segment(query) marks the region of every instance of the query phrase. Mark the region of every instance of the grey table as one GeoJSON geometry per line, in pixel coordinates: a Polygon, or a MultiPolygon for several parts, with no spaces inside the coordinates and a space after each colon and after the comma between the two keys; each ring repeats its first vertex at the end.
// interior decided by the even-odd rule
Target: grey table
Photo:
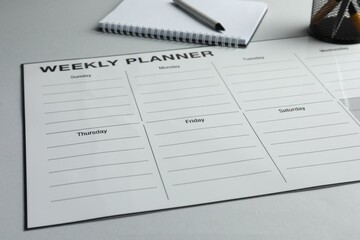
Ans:
{"type": "MultiPolygon", "coordinates": [[[[189,44],[137,38],[102,33],[95,30],[98,21],[118,4],[119,0],[98,1],[94,0],[60,1],[36,0],[31,1],[11,0],[1,0],[0,15],[0,168],[0,240],[25,239],[47,240],[68,239],[189,239],[313,239],[360,239],[360,184],[352,184],[335,187],[240,200],[152,213],[60,226],[28,231],[24,230],[24,138],[21,68],[21,63],[39,61],[109,55],[181,48],[194,46],[189,44]]],[[[310,20],[311,0],[265,0],[269,5],[269,10],[252,41],[262,41],[271,39],[302,36],[307,35],[306,29],[310,20]]]]}

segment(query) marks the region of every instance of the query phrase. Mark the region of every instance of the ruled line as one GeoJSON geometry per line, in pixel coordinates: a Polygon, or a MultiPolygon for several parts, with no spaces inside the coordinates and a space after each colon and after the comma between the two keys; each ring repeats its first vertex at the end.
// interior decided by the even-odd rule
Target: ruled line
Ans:
{"type": "Polygon", "coordinates": [[[305,96],[321,94],[324,92],[314,92],[314,93],[298,94],[289,95],[276,97],[265,98],[257,99],[246,100],[242,102],[251,102],[260,101],[276,99],[286,98],[293,97],[305,96]]]}
{"type": "Polygon", "coordinates": [[[201,105],[185,107],[180,108],[166,109],[162,110],[152,111],[147,112],[148,114],[159,113],[172,111],[176,111],[188,109],[199,108],[209,107],[216,106],[227,105],[231,103],[229,102],[225,103],[219,103],[213,104],[201,105]]]}
{"type": "Polygon", "coordinates": [[[187,132],[191,131],[195,131],[207,129],[221,128],[225,127],[240,126],[244,124],[242,123],[235,123],[237,124],[233,124],[223,125],[215,126],[199,128],[189,129],[176,131],[160,133],[155,134],[155,136],[165,135],[177,133],[187,132]]]}
{"type": "Polygon", "coordinates": [[[91,120],[97,119],[110,118],[115,117],[130,116],[134,115],[134,113],[131,113],[127,114],[123,114],[113,115],[103,116],[87,118],[76,119],[66,120],[61,121],[49,122],[45,123],[45,125],[57,124],[61,123],[72,122],[78,121],[91,120]]]}
{"type": "Polygon", "coordinates": [[[206,76],[208,77],[195,78],[185,79],[181,79],[168,81],[164,81],[149,83],[141,84],[137,84],[137,86],[147,86],[163,84],[172,83],[182,82],[191,81],[201,80],[208,79],[216,78],[213,76],[206,76]]]}
{"type": "Polygon", "coordinates": [[[67,112],[80,111],[89,110],[98,109],[111,108],[120,107],[129,106],[132,104],[120,104],[118,105],[103,106],[95,107],[83,108],[73,109],[63,110],[48,112],[44,112],[44,114],[48,114],[61,113],[67,112]]]}
{"type": "Polygon", "coordinates": [[[335,135],[322,137],[314,138],[310,138],[297,140],[291,141],[280,142],[274,143],[269,144],[271,145],[276,145],[292,143],[304,142],[309,141],[325,139],[340,137],[350,136],[360,134],[358,133],[349,133],[351,134],[347,134],[335,135]]]}
{"type": "Polygon", "coordinates": [[[121,95],[107,96],[103,97],[87,98],[82,99],[66,100],[62,101],[48,102],[44,102],[44,104],[55,104],[62,103],[79,102],[93,100],[107,99],[112,98],[123,97],[127,97],[128,95],[123,94],[125,95],[121,95]]]}
{"type": "Polygon", "coordinates": [[[290,67],[288,68],[274,69],[259,71],[252,72],[254,71],[249,72],[245,72],[239,73],[229,74],[227,75],[228,77],[240,75],[253,74],[265,73],[272,72],[276,72],[289,70],[298,69],[302,69],[299,67],[290,67]]]}
{"type": "Polygon", "coordinates": [[[137,78],[152,76],[167,75],[172,75],[184,73],[195,72],[204,71],[211,70],[208,68],[206,69],[198,69],[183,71],[172,72],[164,73],[151,74],[143,75],[138,75],[134,77],[137,78]]]}
{"type": "Polygon", "coordinates": [[[262,160],[265,158],[250,158],[252,159],[247,159],[234,161],[221,163],[215,164],[204,165],[192,167],[186,168],[174,169],[167,171],[170,172],[176,172],[190,170],[204,168],[212,167],[217,166],[232,164],[240,163],[245,162],[260,160],[262,160]]]}
{"type": "Polygon", "coordinates": [[[79,142],[67,144],[57,145],[55,145],[47,147],[47,149],[57,148],[60,147],[64,147],[78,145],[93,143],[102,142],[111,141],[127,139],[137,138],[142,137],[139,135],[137,136],[132,136],[116,138],[104,139],[91,141],[79,142]]]}
{"type": "Polygon", "coordinates": [[[268,171],[263,171],[251,173],[238,175],[228,176],[217,178],[213,178],[201,180],[196,181],[186,182],[181,183],[173,184],[173,186],[177,186],[193,184],[206,182],[213,181],[228,179],[241,177],[250,176],[254,175],[268,173],[273,171],[270,170],[266,170],[268,171]]]}
{"type": "Polygon", "coordinates": [[[358,68],[354,69],[342,70],[331,71],[325,72],[321,72],[317,74],[324,74],[322,75],[328,74],[339,73],[350,72],[355,71],[359,71],[360,69],[358,68]]]}
{"type": "Polygon", "coordinates": [[[336,112],[330,112],[326,113],[316,114],[301,116],[292,117],[284,118],[273,119],[267,120],[259,121],[256,123],[262,123],[278,121],[286,120],[297,119],[303,118],[314,117],[328,115],[337,114],[342,113],[338,111],[336,112]]]}
{"type": "Polygon", "coordinates": [[[174,92],[179,91],[183,91],[192,89],[207,88],[220,86],[219,84],[215,84],[213,85],[208,85],[193,87],[181,88],[168,90],[160,91],[150,92],[144,93],[139,94],[141,95],[148,95],[161,93],[174,92]]]}
{"type": "Polygon", "coordinates": [[[223,112],[208,114],[196,115],[190,116],[186,116],[174,118],[165,119],[150,121],[146,122],[148,123],[153,123],[166,121],[175,120],[190,118],[197,117],[210,116],[219,115],[228,114],[239,113],[239,111],[232,111],[230,112],[223,112]]]}
{"type": "Polygon", "coordinates": [[[352,146],[336,148],[324,149],[315,151],[303,152],[288,154],[280,155],[277,157],[286,157],[300,155],[310,154],[324,152],[340,150],[353,148],[357,148],[360,147],[360,145],[356,145],[352,146]]]}
{"type": "Polygon", "coordinates": [[[155,189],[158,187],[146,187],[144,188],[140,188],[128,189],[116,191],[107,192],[99,193],[95,194],[83,195],[72,197],[59,199],[51,200],[51,202],[58,202],[72,200],[84,198],[100,196],[112,194],[124,193],[127,192],[139,191],[146,190],[155,189]]]}
{"type": "Polygon", "coordinates": [[[140,147],[136,148],[122,149],[117,150],[105,151],[99,152],[95,152],[83,154],[74,155],[59,157],[53,158],[49,158],[48,161],[60,160],[65,159],[81,157],[86,156],[98,155],[110,153],[123,152],[128,151],[132,151],[143,150],[146,148],[142,147],[140,147]]]}
{"type": "Polygon", "coordinates": [[[302,75],[298,75],[290,76],[280,77],[272,78],[260,79],[256,80],[242,81],[232,82],[233,85],[241,84],[246,83],[252,83],[256,82],[271,81],[282,80],[286,80],[294,78],[301,78],[309,76],[306,74],[302,75]]]}
{"type": "Polygon", "coordinates": [[[331,162],[316,164],[304,165],[292,167],[286,168],[290,170],[292,169],[296,169],[303,168],[314,167],[328,165],[336,164],[347,163],[352,162],[359,161],[360,159],[352,159],[348,160],[340,161],[331,162]]]}
{"type": "Polygon", "coordinates": [[[71,93],[83,92],[94,91],[106,90],[113,89],[125,88],[125,86],[114,86],[114,87],[98,88],[82,90],[71,91],[59,92],[49,93],[43,94],[43,96],[54,95],[64,94],[71,93]]]}
{"type": "Polygon", "coordinates": [[[179,145],[190,144],[200,142],[210,141],[215,140],[225,139],[232,138],[242,137],[249,136],[249,134],[244,134],[240,135],[227,136],[211,138],[197,140],[184,142],[175,143],[171,144],[160,145],[157,147],[164,147],[175,146],[179,145]]]}
{"type": "Polygon", "coordinates": [[[101,128],[112,127],[118,127],[130,125],[138,124],[140,123],[127,123],[123,124],[112,125],[98,126],[90,127],[79,129],[73,129],[61,131],[54,132],[50,132],[46,133],[46,135],[50,135],[55,134],[71,132],[77,131],[88,130],[101,128]]]}
{"type": "Polygon", "coordinates": [[[336,92],[340,92],[352,90],[356,90],[360,89],[360,87],[353,87],[351,88],[346,88],[334,90],[336,92]]]}
{"type": "Polygon", "coordinates": [[[186,157],[194,156],[199,155],[210,154],[220,152],[236,150],[250,148],[258,147],[256,145],[252,145],[250,146],[245,146],[233,148],[223,149],[211,151],[201,152],[188,154],[178,155],[166,157],[162,158],[164,159],[170,159],[186,157]]]}
{"type": "Polygon", "coordinates": [[[97,182],[102,181],[118,179],[125,178],[137,177],[142,176],[146,176],[154,174],[152,173],[144,173],[142,174],[138,174],[128,175],[112,177],[103,178],[93,179],[82,181],[71,182],[58,184],[52,185],[49,186],[51,187],[59,187],[73,185],[85,183],[97,182]]]}
{"type": "Polygon", "coordinates": [[[121,80],[123,78],[115,78],[111,79],[95,80],[87,81],[71,82],[67,82],[52,84],[45,84],[41,86],[44,87],[49,87],[56,86],[69,85],[73,85],[85,83],[85,84],[87,83],[96,82],[113,81],[121,80]]]}
{"type": "Polygon", "coordinates": [[[265,132],[262,134],[268,134],[282,132],[292,131],[301,130],[316,128],[323,127],[334,126],[338,125],[349,124],[349,122],[341,122],[343,123],[328,124],[312,126],[299,128],[286,129],[273,131],[265,132]]]}
{"type": "Polygon", "coordinates": [[[266,91],[280,89],[292,88],[297,87],[301,87],[306,86],[315,85],[315,83],[308,83],[308,84],[292,85],[287,86],[277,87],[266,88],[258,89],[243,91],[239,91],[236,93],[247,93],[251,92],[266,91]]]}
{"type": "Polygon", "coordinates": [[[352,60],[350,61],[345,61],[341,62],[343,61],[332,63],[327,63],[315,64],[311,66],[313,67],[328,66],[341,64],[352,63],[357,62],[358,64],[359,60],[352,60]]]}
{"type": "Polygon", "coordinates": [[[224,93],[221,93],[217,94],[212,94],[196,96],[188,97],[178,98],[162,100],[146,102],[144,102],[144,104],[148,104],[159,103],[166,102],[177,101],[190,99],[203,98],[216,96],[225,95],[224,93]]]}
{"type": "Polygon", "coordinates": [[[354,78],[342,79],[334,80],[326,81],[324,82],[329,83],[336,82],[337,83],[349,81],[360,80],[360,78],[358,77],[354,78]]]}
{"type": "Polygon", "coordinates": [[[107,164],[95,165],[82,167],[74,168],[62,169],[60,170],[50,171],[49,174],[52,174],[65,172],[81,170],[87,169],[98,168],[106,167],[111,166],[123,165],[139,163],[147,162],[150,160],[141,160],[137,161],[125,162],[117,163],[107,164]]]}
{"type": "Polygon", "coordinates": [[[233,65],[223,66],[220,68],[232,68],[241,67],[252,66],[257,65],[255,66],[262,65],[278,63],[288,62],[292,62],[295,60],[291,59],[288,59],[290,60],[283,60],[273,61],[265,62],[261,62],[250,64],[233,65]]]}

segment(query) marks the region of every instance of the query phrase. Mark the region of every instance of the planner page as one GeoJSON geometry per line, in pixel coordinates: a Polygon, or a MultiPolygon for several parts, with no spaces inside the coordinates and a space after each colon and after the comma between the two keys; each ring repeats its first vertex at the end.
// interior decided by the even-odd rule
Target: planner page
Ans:
{"type": "Polygon", "coordinates": [[[136,213],[216,202],[360,180],[360,65],[360,45],[341,46],[324,43],[306,37],[253,43],[246,49],[207,47],[148,53],[23,64],[26,140],[27,228],[33,228],[126,214],[136,213]]]}

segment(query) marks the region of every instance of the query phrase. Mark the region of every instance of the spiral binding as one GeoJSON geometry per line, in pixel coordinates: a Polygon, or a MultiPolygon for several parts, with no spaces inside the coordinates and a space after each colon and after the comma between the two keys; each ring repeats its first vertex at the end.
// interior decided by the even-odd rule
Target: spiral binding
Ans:
{"type": "Polygon", "coordinates": [[[241,39],[237,38],[233,36],[223,35],[225,36],[205,34],[196,32],[188,32],[190,31],[183,32],[175,30],[165,29],[161,28],[159,29],[136,25],[121,25],[114,22],[105,22],[100,25],[101,31],[106,32],[127,35],[131,36],[135,36],[166,40],[176,41],[181,42],[188,42],[192,43],[209,45],[235,47],[239,47],[245,42],[241,39]]]}

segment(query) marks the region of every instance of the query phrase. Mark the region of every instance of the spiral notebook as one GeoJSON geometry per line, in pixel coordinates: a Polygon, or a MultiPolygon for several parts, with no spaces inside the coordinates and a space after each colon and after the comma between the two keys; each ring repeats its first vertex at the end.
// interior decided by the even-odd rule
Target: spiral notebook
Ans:
{"type": "Polygon", "coordinates": [[[214,0],[187,0],[186,2],[190,4],[197,9],[217,20],[225,27],[225,31],[219,32],[212,30],[176,7],[171,0],[123,0],[115,9],[99,22],[99,27],[102,31],[135,36],[142,37],[195,43],[199,44],[216,45],[235,47],[247,45],[267,10],[267,5],[262,2],[235,0],[226,0],[222,1],[214,0]]]}

